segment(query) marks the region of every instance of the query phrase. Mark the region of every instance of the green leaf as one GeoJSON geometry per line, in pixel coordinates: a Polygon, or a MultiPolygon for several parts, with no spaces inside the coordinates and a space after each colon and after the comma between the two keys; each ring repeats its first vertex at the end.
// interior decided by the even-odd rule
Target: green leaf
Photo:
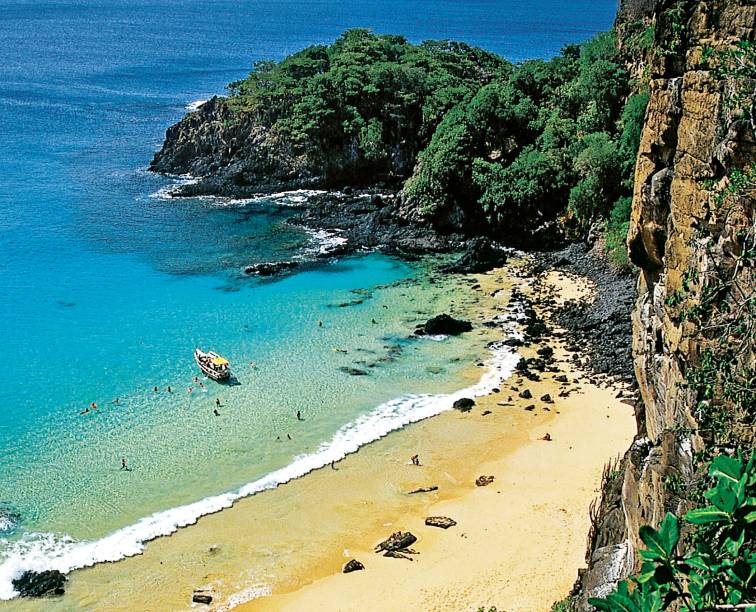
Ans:
{"type": "Polygon", "coordinates": [[[686,521],[693,524],[704,524],[729,520],[729,515],[725,512],[719,510],[713,506],[707,506],[709,507],[694,509],[688,512],[685,516],[686,521]]]}
{"type": "Polygon", "coordinates": [[[715,488],[707,491],[704,495],[718,508],[724,511],[728,514],[731,514],[737,506],[737,495],[730,487],[730,481],[720,481],[715,488]]]}
{"type": "Polygon", "coordinates": [[[643,612],[629,597],[620,593],[614,593],[608,597],[614,607],[613,609],[623,612],[643,612]]]}
{"type": "Polygon", "coordinates": [[[735,482],[739,481],[743,472],[743,466],[741,462],[735,458],[724,455],[720,455],[713,460],[710,467],[710,475],[714,477],[720,477],[735,482]]]}
{"type": "Polygon", "coordinates": [[[648,525],[640,526],[639,533],[640,537],[648,548],[646,551],[641,551],[642,555],[645,559],[664,558],[667,556],[665,546],[666,543],[660,533],[658,532],[648,525]],[[644,552],[647,552],[651,554],[643,554],[644,552]]]}
{"type": "Polygon", "coordinates": [[[596,608],[605,612],[613,612],[616,610],[608,600],[604,599],[592,598],[588,598],[588,603],[596,608]]]}

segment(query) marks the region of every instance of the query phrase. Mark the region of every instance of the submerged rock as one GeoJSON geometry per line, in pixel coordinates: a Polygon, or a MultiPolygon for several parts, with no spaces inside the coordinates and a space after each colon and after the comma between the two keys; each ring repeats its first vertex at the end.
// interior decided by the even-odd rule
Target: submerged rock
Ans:
{"type": "Polygon", "coordinates": [[[352,559],[346,563],[343,567],[343,573],[350,573],[356,571],[360,571],[365,569],[365,566],[360,562],[355,559],[352,559]]]}
{"type": "Polygon", "coordinates": [[[458,523],[451,518],[440,516],[433,517],[427,517],[425,520],[425,525],[430,526],[438,527],[443,529],[447,529],[450,527],[454,526],[458,523]]]}
{"type": "Polygon", "coordinates": [[[415,335],[457,335],[472,330],[472,324],[468,321],[454,318],[445,313],[431,318],[423,325],[418,326],[415,331],[415,335]]]}
{"type": "Polygon", "coordinates": [[[42,572],[27,571],[19,578],[12,580],[13,589],[17,591],[21,597],[40,597],[52,595],[63,595],[65,591],[64,585],[67,580],[67,576],[56,570],[47,570],[42,572]]]}
{"type": "Polygon", "coordinates": [[[343,372],[353,376],[364,376],[369,375],[367,371],[352,367],[347,366],[343,366],[338,369],[343,372]]]}
{"type": "Polygon", "coordinates": [[[279,262],[266,262],[254,264],[246,267],[244,271],[247,275],[255,274],[263,277],[276,275],[288,270],[292,269],[298,266],[298,262],[288,261],[283,261],[279,262]]]}

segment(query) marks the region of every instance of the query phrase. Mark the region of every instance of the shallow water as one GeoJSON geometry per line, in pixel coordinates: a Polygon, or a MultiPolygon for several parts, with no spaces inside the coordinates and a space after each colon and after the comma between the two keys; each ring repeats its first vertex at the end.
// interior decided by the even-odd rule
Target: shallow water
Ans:
{"type": "Polygon", "coordinates": [[[428,282],[427,264],[411,265],[377,255],[338,261],[269,284],[244,279],[239,271],[249,263],[299,255],[319,249],[317,238],[285,225],[291,209],[279,201],[229,202],[209,199],[173,200],[152,196],[171,182],[144,170],[168,125],[180,117],[189,103],[223,91],[224,84],[245,74],[254,60],[281,56],[309,44],[331,40],[349,26],[404,33],[414,42],[430,37],[463,39],[517,59],[549,56],[565,43],[580,41],[611,24],[615,3],[505,2],[420,2],[182,2],[101,2],[0,2],[0,43],[5,52],[0,82],[0,163],[4,176],[0,201],[0,323],[6,354],[0,392],[0,556],[0,599],[11,594],[8,579],[24,567],[44,567],[65,536],[95,541],[150,514],[237,489],[318,448],[344,426],[393,398],[412,393],[446,393],[460,388],[462,368],[484,351],[476,339],[407,340],[408,331],[424,316],[452,307],[454,286],[428,282]],[[196,388],[191,351],[197,345],[215,348],[230,357],[240,386],[226,387],[206,381],[207,394],[196,388]],[[52,533],[27,550],[18,547],[31,533],[52,533]],[[370,375],[355,377],[340,371],[341,366],[363,368],[370,375]],[[100,406],[95,412],[78,415],[92,401],[100,406]],[[119,471],[121,457],[127,458],[132,472],[119,471]],[[212,414],[215,398],[221,399],[220,418],[212,414]],[[293,416],[299,408],[307,419],[300,424],[293,416]]]}

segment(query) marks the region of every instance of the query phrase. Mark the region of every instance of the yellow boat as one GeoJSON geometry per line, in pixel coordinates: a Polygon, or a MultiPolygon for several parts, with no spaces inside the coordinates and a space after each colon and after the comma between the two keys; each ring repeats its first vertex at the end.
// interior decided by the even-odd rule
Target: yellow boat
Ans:
{"type": "Polygon", "coordinates": [[[197,347],[194,352],[195,361],[203,373],[210,378],[217,381],[227,380],[231,374],[229,361],[216,353],[211,351],[205,352],[197,347]]]}

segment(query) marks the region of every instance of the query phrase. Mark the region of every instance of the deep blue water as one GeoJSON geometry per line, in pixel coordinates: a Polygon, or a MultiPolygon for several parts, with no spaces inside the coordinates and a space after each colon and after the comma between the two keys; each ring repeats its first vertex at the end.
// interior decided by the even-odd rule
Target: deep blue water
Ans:
{"type": "MultiPolygon", "coordinates": [[[[193,371],[190,356],[194,344],[219,345],[238,362],[278,363],[280,369],[246,375],[245,393],[236,396],[240,421],[249,425],[250,447],[262,433],[279,427],[304,398],[324,413],[323,420],[295,450],[311,450],[350,419],[397,394],[429,389],[428,358],[472,350],[462,342],[435,351],[408,345],[408,360],[356,388],[352,380],[338,379],[319,387],[344,359],[330,350],[334,342],[377,352],[398,338],[407,317],[378,310],[381,299],[411,308],[412,296],[387,293],[360,312],[336,312],[328,305],[349,298],[351,289],[390,283],[422,273],[415,268],[377,255],[347,262],[263,286],[239,280],[238,270],[246,263],[292,253],[310,243],[310,237],[284,226],[288,211],[272,204],[227,208],[206,200],[173,201],[150,197],[169,181],[144,171],[167,127],[181,117],[188,103],[222,92],[226,83],[245,75],[255,60],[280,57],[310,44],[331,41],[349,26],[403,34],[415,42],[430,38],[454,38],[495,51],[513,60],[553,56],[566,43],[580,42],[612,25],[616,1],[367,1],[81,1],[41,2],[0,0],[0,169],[0,331],[5,351],[0,386],[0,502],[18,507],[25,519],[11,537],[18,538],[24,529],[95,538],[153,512],[240,485],[290,461],[293,451],[224,456],[239,436],[234,427],[216,430],[202,470],[190,477],[179,476],[173,464],[197,451],[201,436],[171,436],[177,418],[202,430],[211,403],[184,399],[193,371]],[[111,471],[124,453],[144,467],[140,488],[126,488],[111,471]],[[124,408],[84,423],[75,417],[92,400],[104,405],[114,397],[124,398],[124,408]],[[175,384],[183,396],[158,401],[149,394],[153,385],[175,384]],[[282,411],[264,421],[254,403],[266,393],[282,411]],[[312,340],[310,329],[327,317],[330,331],[312,340]],[[377,312],[382,316],[377,331],[360,327],[377,312]],[[295,359],[284,358],[303,345],[308,349],[295,359]],[[348,397],[337,410],[326,400],[348,397]],[[163,486],[167,477],[175,479],[169,495],[163,486]],[[214,479],[220,467],[227,478],[214,479]]],[[[434,383],[439,391],[448,390],[453,372],[444,371],[448,378],[434,383]]],[[[0,584],[3,579],[3,544],[0,539],[0,584]]]]}

